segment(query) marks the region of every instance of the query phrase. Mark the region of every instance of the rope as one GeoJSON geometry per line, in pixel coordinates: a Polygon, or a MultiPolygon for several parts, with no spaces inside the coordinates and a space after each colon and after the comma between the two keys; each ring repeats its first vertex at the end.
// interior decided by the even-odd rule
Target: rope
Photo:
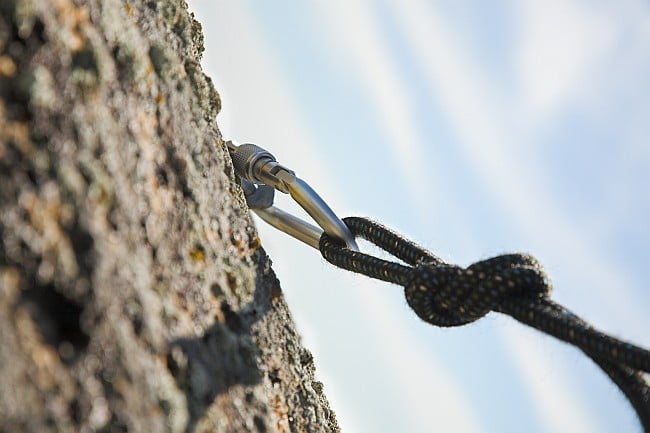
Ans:
{"type": "Polygon", "coordinates": [[[458,326],[474,322],[491,311],[507,314],[524,324],[578,347],[598,365],[621,390],[633,406],[646,433],[650,433],[650,386],[643,372],[650,372],[650,351],[612,337],[597,330],[570,311],[550,299],[551,283],[539,263],[531,256],[524,254],[507,254],[474,263],[466,268],[448,264],[426,250],[380,224],[364,218],[350,217],[343,220],[355,237],[362,237],[404,262],[407,266],[351,250],[329,235],[323,233],[318,247],[326,260],[339,267],[374,278],[404,286],[407,303],[422,320],[433,325],[445,327],[458,326]]]}

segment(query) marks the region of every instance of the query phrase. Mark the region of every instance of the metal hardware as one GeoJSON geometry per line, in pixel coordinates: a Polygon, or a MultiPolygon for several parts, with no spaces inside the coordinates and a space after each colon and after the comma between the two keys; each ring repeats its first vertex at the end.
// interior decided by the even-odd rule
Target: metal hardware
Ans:
{"type": "Polygon", "coordinates": [[[296,176],[294,172],[278,163],[274,156],[264,149],[253,144],[236,145],[231,141],[226,142],[232,159],[235,171],[242,179],[242,185],[249,207],[265,221],[275,227],[317,249],[322,231],[344,242],[348,248],[358,251],[358,247],[352,234],[346,225],[336,215],[326,203],[306,182],[296,176]],[[272,205],[274,192],[272,188],[290,195],[316,222],[320,228],[314,226],[272,205]]]}

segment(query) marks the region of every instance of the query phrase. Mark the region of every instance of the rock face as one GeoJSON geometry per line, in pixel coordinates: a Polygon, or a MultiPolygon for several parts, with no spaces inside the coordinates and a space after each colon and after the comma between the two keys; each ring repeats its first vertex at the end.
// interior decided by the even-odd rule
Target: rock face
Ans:
{"type": "Polygon", "coordinates": [[[0,5],[0,432],[256,432],[338,432],[336,421],[315,379],[312,356],[300,343],[278,282],[252,225],[215,120],[220,107],[219,97],[198,64],[203,47],[201,29],[181,0],[1,0],[0,5]]]}

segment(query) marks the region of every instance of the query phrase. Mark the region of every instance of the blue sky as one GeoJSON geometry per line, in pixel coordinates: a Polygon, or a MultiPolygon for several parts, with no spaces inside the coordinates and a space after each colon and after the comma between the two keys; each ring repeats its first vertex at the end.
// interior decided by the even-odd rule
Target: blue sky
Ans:
{"type": "MultiPolygon", "coordinates": [[[[376,1],[281,2],[192,0],[190,6],[203,24],[206,39],[203,65],[221,93],[223,109],[218,120],[225,138],[263,145],[317,189],[341,216],[358,215],[374,217],[454,263],[465,264],[508,251],[530,251],[547,267],[554,284],[554,298],[606,331],[650,347],[649,291],[650,225],[650,4],[641,0],[612,2],[575,0],[470,2],[376,1]]],[[[409,310],[398,287],[347,274],[326,263],[317,252],[257,221],[263,244],[272,259],[305,345],[314,352],[319,378],[345,432],[444,431],[456,432],[639,431],[632,409],[598,369],[575,350],[494,313],[471,326],[441,330],[424,324],[409,310]]],[[[300,212],[289,200],[278,199],[280,206],[300,212]]]]}

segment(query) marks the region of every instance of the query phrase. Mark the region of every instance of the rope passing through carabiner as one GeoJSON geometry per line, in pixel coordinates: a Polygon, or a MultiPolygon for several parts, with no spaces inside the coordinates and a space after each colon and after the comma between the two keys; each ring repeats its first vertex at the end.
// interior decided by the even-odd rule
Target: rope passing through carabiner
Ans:
{"type": "Polygon", "coordinates": [[[279,164],[269,152],[253,144],[237,145],[229,140],[227,144],[237,174],[242,178],[242,185],[249,207],[268,223],[320,251],[325,259],[338,267],[404,286],[407,303],[422,320],[436,326],[448,327],[468,324],[493,311],[510,315],[517,320],[538,330],[578,347],[598,365],[621,390],[632,404],[646,433],[650,433],[650,387],[644,374],[650,371],[650,351],[619,340],[597,330],[570,311],[550,299],[551,285],[542,267],[532,256],[525,254],[508,254],[477,262],[466,268],[448,264],[426,250],[376,222],[362,218],[348,218],[341,220],[315,191],[291,170],[279,164]],[[274,190],[290,194],[317,223],[318,228],[272,205],[274,190]],[[381,259],[359,252],[355,240],[356,236],[364,238],[406,263],[406,265],[381,259]]]}
{"type": "Polygon", "coordinates": [[[526,254],[507,254],[477,262],[465,268],[446,263],[428,251],[378,223],[364,218],[353,217],[342,219],[354,236],[364,238],[407,264],[402,264],[385,260],[348,248],[343,242],[326,233],[320,237],[319,248],[326,261],[344,269],[403,286],[408,304],[422,320],[436,326],[448,327],[468,324],[484,316],[491,311],[504,313],[529,326],[578,347],[598,365],[622,391],[635,410],[646,433],[650,433],[650,386],[644,374],[650,372],[650,351],[612,337],[597,330],[570,311],[550,299],[551,285],[543,269],[536,259],[526,254]]]}

